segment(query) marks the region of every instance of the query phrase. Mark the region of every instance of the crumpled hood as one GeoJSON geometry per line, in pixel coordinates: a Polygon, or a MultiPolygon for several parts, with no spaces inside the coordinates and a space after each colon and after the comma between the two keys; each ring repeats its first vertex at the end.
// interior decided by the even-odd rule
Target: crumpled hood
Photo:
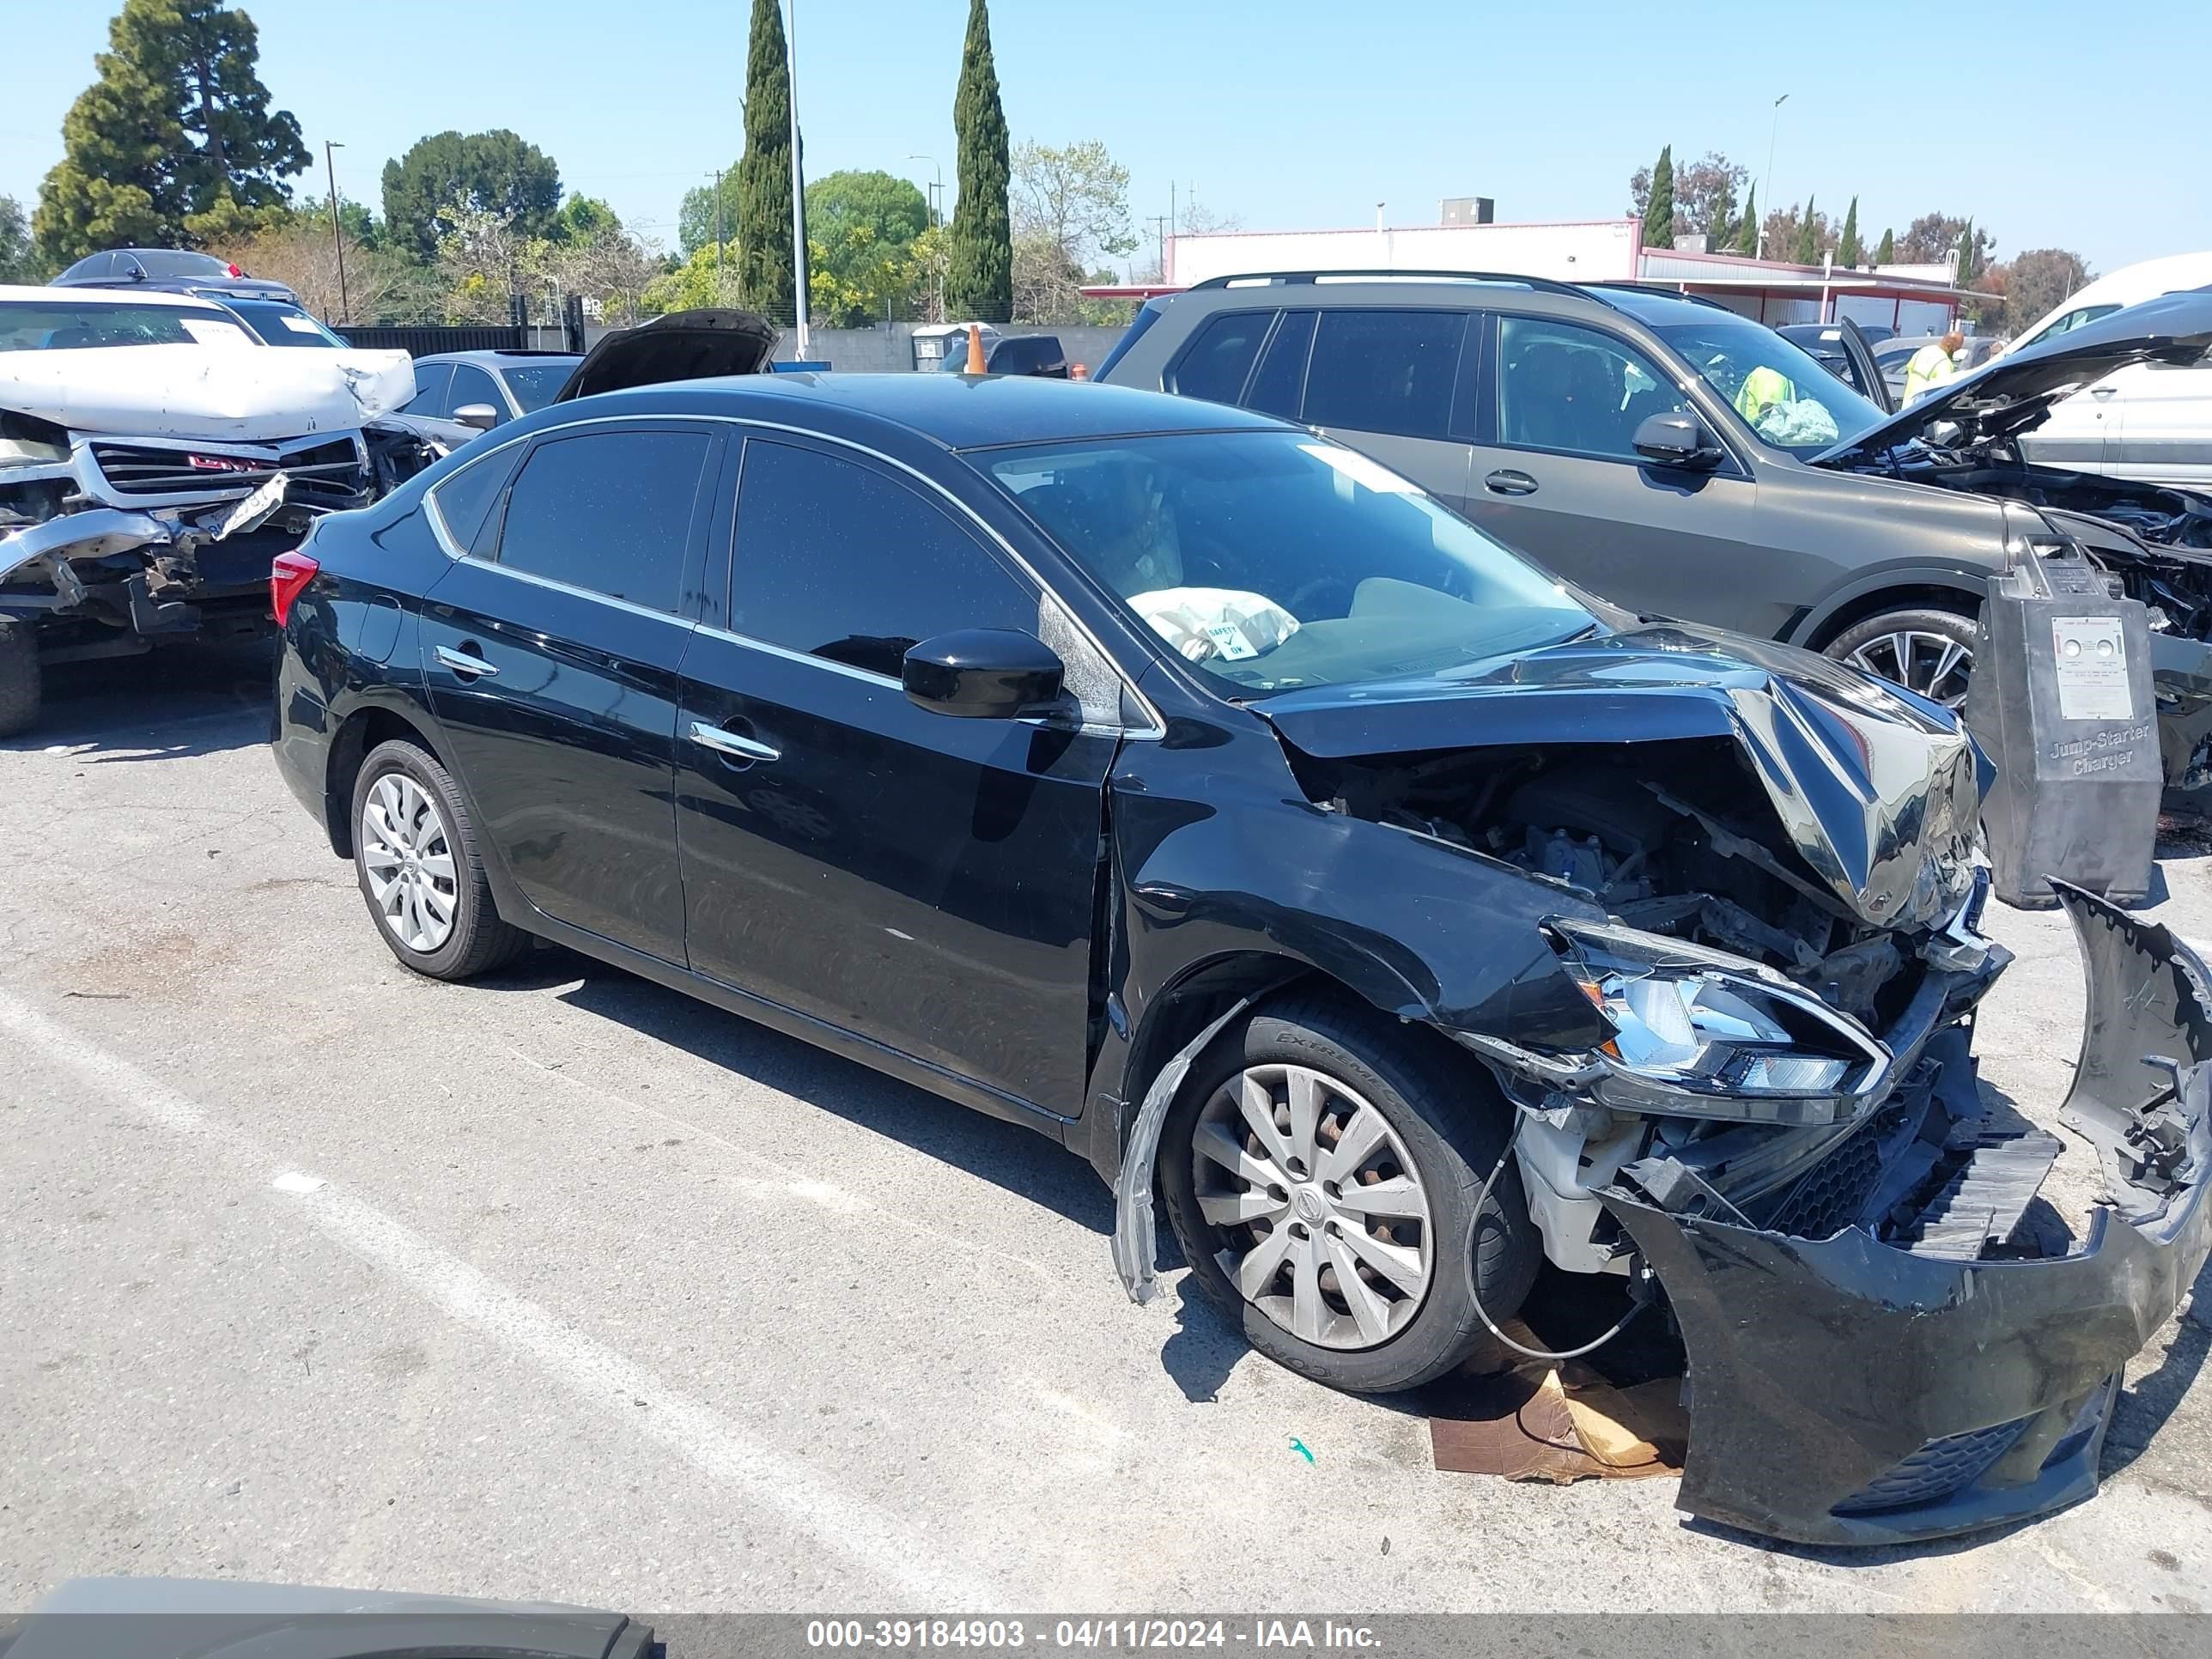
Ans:
{"type": "MultiPolygon", "coordinates": [[[[1670,623],[1591,637],[1522,654],[1464,675],[1318,688],[1270,698],[1255,706],[1296,749],[1322,758],[1532,744],[1610,744],[1724,738],[1740,744],[1789,842],[1814,874],[1857,915],[1874,925],[1911,930],[1933,927],[1954,915],[1970,891],[1981,793],[1972,743],[1948,712],[1824,659],[1791,647],[1670,623]]],[[[1650,781],[1663,789],[1668,780],[1656,767],[1650,781]]]]}
{"type": "Polygon", "coordinates": [[[319,432],[353,431],[374,416],[405,404],[416,393],[411,357],[405,351],[301,349],[176,343],[0,353],[0,409],[45,420],[74,431],[215,441],[270,442],[319,432]]]}
{"type": "Polygon", "coordinates": [[[2197,361],[2212,344],[2212,289],[2167,294],[2002,356],[1906,406],[1893,416],[1813,457],[1814,465],[1838,465],[1875,456],[1923,435],[1937,420],[1957,423],[1971,436],[2011,436],[2041,423],[2051,404],[2122,368],[2148,362],[2177,363],[2197,361]]]}

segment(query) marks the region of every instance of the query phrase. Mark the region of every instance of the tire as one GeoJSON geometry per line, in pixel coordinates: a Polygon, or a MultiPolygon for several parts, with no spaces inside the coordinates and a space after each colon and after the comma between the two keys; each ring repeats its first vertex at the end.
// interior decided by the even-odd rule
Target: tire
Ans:
{"type": "Polygon", "coordinates": [[[355,783],[350,806],[357,881],[379,934],[401,963],[420,975],[444,981],[463,981],[489,971],[512,960],[528,944],[528,935],[499,917],[466,809],[450,775],[434,757],[414,743],[395,739],[380,744],[365,758],[355,783]]]}
{"type": "Polygon", "coordinates": [[[1505,1142],[1510,1109],[1485,1073],[1428,1046],[1428,1036],[1364,1008],[1294,995],[1224,1035],[1201,1060],[1164,1127],[1160,1164],[1165,1207],[1199,1290],[1265,1355],[1314,1380],[1348,1392],[1382,1394],[1414,1388],[1456,1367],[1488,1338],[1474,1299],[1501,1322],[1525,1299],[1540,1263],[1540,1238],[1526,1207],[1516,1166],[1503,1173],[1477,1224],[1474,1202],[1505,1142]],[[1267,1193],[1203,1148],[1286,1170],[1279,1152],[1301,1140],[1289,1093],[1298,1073],[1317,1077],[1319,1133],[1306,1137],[1320,1153],[1303,1177],[1267,1193]],[[1372,1128],[1354,1128],[1362,1106],[1378,1115],[1389,1136],[1352,1168],[1365,1186],[1387,1187],[1395,1216],[1415,1207],[1392,1168],[1411,1177],[1426,1215],[1416,1227],[1363,1210],[1328,1158],[1350,1133],[1366,1140],[1372,1128]],[[1375,1273],[1376,1225],[1389,1230],[1391,1262],[1426,1253],[1418,1295],[1375,1273]],[[1279,1139],[1271,1150],[1238,1108],[1248,1076],[1268,1091],[1279,1139]],[[1280,1250],[1285,1262],[1249,1297],[1230,1271],[1263,1265],[1268,1250],[1280,1250]],[[1348,1260],[1365,1288],[1363,1318],[1335,1274],[1348,1260]],[[1289,1194],[1267,1218],[1240,1220],[1272,1200],[1275,1190],[1289,1194]],[[1319,1261],[1307,1284],[1296,1255],[1319,1261]],[[1232,1123],[1242,1136],[1227,1148],[1222,1138],[1232,1123]],[[1293,1236],[1276,1247],[1278,1226],[1293,1236]]]}
{"type": "Polygon", "coordinates": [[[32,621],[0,619],[0,738],[14,737],[33,728],[41,713],[42,687],[36,624],[32,621]]]}
{"type": "Polygon", "coordinates": [[[1824,654],[1893,682],[1954,710],[1962,707],[1971,666],[1980,645],[1980,627],[1976,618],[1941,609],[1917,607],[1884,611],[1855,624],[1826,645],[1824,654]],[[1900,644],[1905,659],[1900,672],[1900,644]]]}

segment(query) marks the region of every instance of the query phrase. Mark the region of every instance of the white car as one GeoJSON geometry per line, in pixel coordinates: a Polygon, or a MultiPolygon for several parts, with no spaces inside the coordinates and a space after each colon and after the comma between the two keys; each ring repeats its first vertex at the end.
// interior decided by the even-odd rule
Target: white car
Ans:
{"type": "MultiPolygon", "coordinates": [[[[2182,365],[2145,364],[2125,368],[2053,407],[2047,422],[2020,441],[2025,459],[2037,463],[2164,484],[2212,490],[2212,360],[2182,365]]],[[[2092,282],[2025,331],[2011,349],[2037,343],[2161,295],[2212,287],[2212,252],[2176,255],[2140,263],[2092,282]]]]}

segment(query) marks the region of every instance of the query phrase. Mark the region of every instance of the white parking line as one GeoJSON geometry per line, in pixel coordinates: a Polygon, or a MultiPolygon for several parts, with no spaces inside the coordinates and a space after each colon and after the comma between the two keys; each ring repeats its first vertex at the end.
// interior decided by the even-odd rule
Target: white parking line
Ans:
{"type": "MultiPolygon", "coordinates": [[[[991,1601],[981,1584],[929,1560],[921,1535],[824,1481],[802,1462],[745,1438],[716,1413],[362,1200],[315,1178],[289,1172],[264,1181],[296,1200],[288,1206],[331,1241],[405,1284],[446,1314],[512,1352],[532,1360],[583,1400],[664,1444],[696,1468],[871,1571],[924,1605],[963,1610],[987,1608],[991,1601]]],[[[214,1119],[185,1096],[9,994],[0,990],[0,1030],[76,1073],[107,1098],[172,1131],[215,1141],[230,1153],[266,1170],[275,1162],[248,1134],[214,1119]]]]}

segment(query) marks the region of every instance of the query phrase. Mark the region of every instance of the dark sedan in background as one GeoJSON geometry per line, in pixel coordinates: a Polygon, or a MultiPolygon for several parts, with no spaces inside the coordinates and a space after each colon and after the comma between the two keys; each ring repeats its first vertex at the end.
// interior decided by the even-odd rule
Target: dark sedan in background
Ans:
{"type": "Polygon", "coordinates": [[[1686,1506],[1768,1533],[1836,1542],[1931,1535],[2036,1512],[2087,1493],[2120,1367],[2174,1305],[2208,1251],[2205,1011],[2174,1000],[2203,972],[2184,946],[2072,894],[2093,951],[2092,1033],[2072,1106],[2100,1145],[2150,1130],[2189,1158],[2114,1164],[2116,1211],[2078,1251],[2039,1260],[2018,1227],[2056,1144],[1982,1121],[1964,1023],[2008,957],[1979,935],[1975,757],[1945,710],[1814,655],[1595,608],[1371,459],[1271,418],[1191,400],[1027,378],[775,374],[612,389],[700,362],[689,343],[646,331],[593,355],[574,398],[480,441],[277,562],[279,769],[356,878],[381,943],[413,971],[454,981],[494,970],[535,937],[557,942],[1060,1139],[1121,1186],[1115,1258],[1133,1295],[1148,1294],[1153,1169],[1196,1287],[1276,1360],[1337,1388],[1400,1390],[1448,1372],[1530,1294],[1540,1261],[1621,1287],[1624,1321],[1662,1297],[1680,1318],[1696,1392],[1686,1506]]]}
{"type": "Polygon", "coordinates": [[[248,276],[235,264],[206,253],[185,250],[125,248],[91,254],[77,261],[52,279],[52,285],[141,289],[147,291],[190,294],[218,300],[228,298],[268,299],[299,305],[299,295],[284,283],[248,276]]]}

